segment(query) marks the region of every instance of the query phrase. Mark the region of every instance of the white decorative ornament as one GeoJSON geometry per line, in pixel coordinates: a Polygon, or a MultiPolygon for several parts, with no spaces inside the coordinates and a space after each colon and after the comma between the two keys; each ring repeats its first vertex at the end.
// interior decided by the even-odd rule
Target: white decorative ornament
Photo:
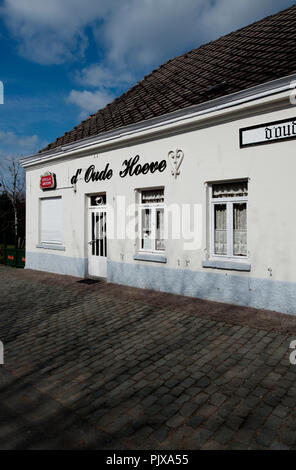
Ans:
{"type": "Polygon", "coordinates": [[[184,152],[180,149],[176,149],[176,151],[171,151],[168,153],[168,157],[171,165],[172,167],[172,175],[175,176],[176,179],[179,174],[180,174],[180,170],[179,170],[184,157],[184,152]]]}

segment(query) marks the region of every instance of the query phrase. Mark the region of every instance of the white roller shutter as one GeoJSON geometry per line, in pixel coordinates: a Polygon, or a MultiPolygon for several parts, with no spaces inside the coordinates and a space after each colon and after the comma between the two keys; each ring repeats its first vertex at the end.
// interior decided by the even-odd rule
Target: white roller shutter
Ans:
{"type": "Polygon", "coordinates": [[[41,207],[40,208],[40,241],[43,243],[62,243],[62,201],[61,197],[54,197],[50,198],[45,198],[40,200],[41,207]]]}

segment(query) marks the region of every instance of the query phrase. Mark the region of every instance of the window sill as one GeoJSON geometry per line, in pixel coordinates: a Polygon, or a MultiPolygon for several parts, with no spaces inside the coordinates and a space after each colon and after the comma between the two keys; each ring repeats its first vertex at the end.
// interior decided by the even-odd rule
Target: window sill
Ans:
{"type": "Polygon", "coordinates": [[[227,270],[243,271],[250,272],[251,270],[251,265],[248,263],[235,261],[231,261],[227,260],[228,261],[220,260],[207,260],[202,262],[202,267],[205,268],[213,268],[227,270]]]}
{"type": "Polygon", "coordinates": [[[166,256],[152,253],[138,253],[133,256],[133,258],[134,260],[149,261],[161,263],[166,263],[167,261],[167,260],[166,256]]]}
{"type": "Polygon", "coordinates": [[[63,245],[53,244],[47,243],[41,243],[36,245],[36,248],[48,249],[61,251],[65,251],[65,246],[63,245]]]}

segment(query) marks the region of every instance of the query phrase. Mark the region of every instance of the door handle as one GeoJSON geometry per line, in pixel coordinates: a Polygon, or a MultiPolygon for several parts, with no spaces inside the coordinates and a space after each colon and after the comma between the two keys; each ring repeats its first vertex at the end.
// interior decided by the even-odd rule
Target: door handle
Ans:
{"type": "Polygon", "coordinates": [[[91,241],[87,243],[90,245],[96,242],[96,240],[91,240],[91,241]]]}

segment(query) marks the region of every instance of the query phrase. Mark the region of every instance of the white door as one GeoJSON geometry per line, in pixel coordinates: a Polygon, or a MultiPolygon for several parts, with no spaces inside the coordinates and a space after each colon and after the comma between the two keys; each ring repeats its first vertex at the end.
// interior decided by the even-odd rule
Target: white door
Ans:
{"type": "Polygon", "coordinates": [[[99,277],[107,277],[107,237],[106,233],[107,225],[107,213],[105,207],[101,207],[99,208],[89,208],[89,231],[88,254],[88,269],[89,275],[99,277]]]}

